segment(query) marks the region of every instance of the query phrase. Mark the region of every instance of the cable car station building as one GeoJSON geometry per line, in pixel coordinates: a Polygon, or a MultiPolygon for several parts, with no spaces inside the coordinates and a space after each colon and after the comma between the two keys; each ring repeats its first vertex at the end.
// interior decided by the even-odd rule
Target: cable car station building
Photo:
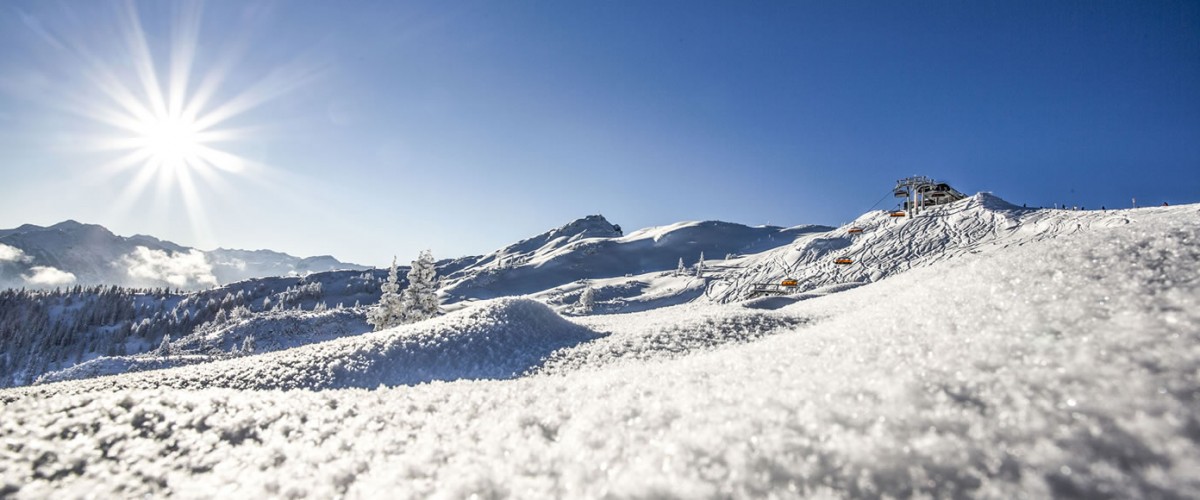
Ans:
{"type": "Polygon", "coordinates": [[[926,207],[948,204],[966,198],[966,196],[945,183],[935,181],[929,177],[921,176],[914,176],[898,180],[892,194],[897,198],[904,198],[901,208],[910,217],[914,216],[926,207]]]}

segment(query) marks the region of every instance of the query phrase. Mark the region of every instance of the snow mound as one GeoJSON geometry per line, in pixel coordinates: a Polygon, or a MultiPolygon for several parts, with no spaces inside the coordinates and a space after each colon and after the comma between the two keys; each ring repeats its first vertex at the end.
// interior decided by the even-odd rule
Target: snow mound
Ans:
{"type": "MultiPolygon", "coordinates": [[[[479,379],[503,379],[518,376],[538,365],[555,350],[601,336],[591,330],[567,321],[542,303],[530,299],[507,298],[496,300],[425,322],[259,355],[153,372],[138,373],[95,381],[94,387],[172,387],[183,388],[224,387],[242,389],[319,389],[408,385],[438,380],[479,379]]],[[[74,387],[91,388],[94,381],[87,380],[74,387]]],[[[41,386],[52,392],[60,387],[41,386]]]]}
{"type": "Polygon", "coordinates": [[[601,334],[566,320],[543,303],[523,298],[503,298],[433,321],[428,325],[412,325],[382,332],[371,339],[369,347],[341,353],[336,358],[338,386],[374,387],[378,385],[408,385],[436,380],[479,379],[505,379],[519,376],[541,364],[556,350],[600,337],[601,334]]]}

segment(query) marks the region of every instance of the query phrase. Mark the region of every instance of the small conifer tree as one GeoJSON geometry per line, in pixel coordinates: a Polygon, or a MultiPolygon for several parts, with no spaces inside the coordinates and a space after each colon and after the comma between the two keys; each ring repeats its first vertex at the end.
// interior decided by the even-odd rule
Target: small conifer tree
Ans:
{"type": "Polygon", "coordinates": [[[583,314],[589,314],[593,311],[595,304],[595,290],[589,285],[584,289],[580,295],[577,307],[578,311],[583,314]]]}
{"type": "Polygon", "coordinates": [[[431,318],[441,313],[439,302],[436,292],[438,287],[434,258],[429,250],[422,251],[417,260],[412,262],[412,266],[407,276],[410,285],[406,288],[403,298],[405,322],[415,322],[431,318]]]}
{"type": "Polygon", "coordinates": [[[396,326],[403,323],[403,308],[402,297],[399,292],[398,271],[395,257],[394,257],[387,279],[381,286],[382,293],[379,303],[367,312],[367,322],[373,326],[376,331],[396,326]]]}

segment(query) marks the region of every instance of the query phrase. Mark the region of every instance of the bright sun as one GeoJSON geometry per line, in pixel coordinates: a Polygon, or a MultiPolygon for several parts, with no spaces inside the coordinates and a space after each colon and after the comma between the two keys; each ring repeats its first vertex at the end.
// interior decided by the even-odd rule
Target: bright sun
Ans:
{"type": "MultiPolygon", "coordinates": [[[[178,199],[200,240],[209,232],[203,198],[231,188],[234,176],[262,184],[262,177],[273,170],[266,164],[240,156],[233,147],[259,137],[265,128],[246,113],[306,82],[317,73],[317,67],[300,60],[268,69],[260,79],[237,78],[248,85],[233,93],[224,87],[230,72],[238,68],[238,47],[222,51],[226,55],[206,60],[209,70],[200,73],[196,67],[202,11],[200,3],[179,3],[171,14],[169,39],[147,37],[135,2],[126,2],[119,9],[116,32],[121,33],[114,49],[123,55],[122,64],[113,66],[105,60],[86,57],[79,62],[96,94],[80,94],[71,109],[103,125],[92,139],[94,148],[112,157],[93,170],[101,176],[119,179],[125,186],[114,198],[112,209],[119,217],[129,213],[150,194],[154,203],[141,213],[172,215],[178,199]]],[[[85,41],[69,41],[84,56],[92,52],[85,41]]]]}
{"type": "Polygon", "coordinates": [[[195,121],[181,116],[158,116],[138,124],[135,131],[139,135],[138,147],[153,165],[173,170],[199,166],[204,154],[202,133],[195,121]]]}
{"type": "MultiPolygon", "coordinates": [[[[198,240],[205,241],[209,232],[204,198],[231,188],[232,175],[252,180],[268,171],[268,166],[242,157],[230,148],[251,138],[260,128],[251,123],[242,115],[295,86],[304,74],[282,68],[270,68],[266,76],[235,93],[223,88],[229,71],[237,68],[236,50],[225,51],[231,58],[211,58],[208,72],[196,71],[201,8],[199,3],[181,3],[171,14],[169,39],[148,39],[136,4],[129,2],[119,8],[116,30],[120,35],[113,49],[123,54],[122,64],[114,66],[105,60],[86,57],[79,62],[96,94],[81,94],[72,109],[85,117],[104,125],[91,140],[96,150],[112,157],[93,170],[99,175],[124,183],[123,189],[113,197],[112,210],[120,217],[129,215],[139,205],[138,215],[153,214],[166,218],[177,216],[176,207],[182,207],[198,240]],[[237,129],[231,125],[236,120],[241,125],[237,129]],[[144,204],[148,194],[152,205],[144,204]],[[154,55],[166,58],[156,62],[154,55]]],[[[85,41],[70,41],[84,56],[91,52],[85,41]]]]}

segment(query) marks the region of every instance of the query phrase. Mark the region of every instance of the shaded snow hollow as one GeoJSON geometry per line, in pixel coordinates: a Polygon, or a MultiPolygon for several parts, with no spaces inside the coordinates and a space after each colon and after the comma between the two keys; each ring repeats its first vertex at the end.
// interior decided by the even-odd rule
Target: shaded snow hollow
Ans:
{"type": "MultiPolygon", "coordinates": [[[[509,300],[418,325],[218,364],[4,391],[0,438],[0,493],[21,498],[137,495],[444,498],[765,497],[1200,498],[1200,211],[1194,206],[1123,211],[1121,224],[1078,224],[1077,230],[1028,238],[1023,243],[931,262],[889,279],[763,311],[734,304],[689,304],[638,313],[565,320],[531,301],[509,300]],[[209,387],[287,387],[284,376],[320,387],[370,386],[377,381],[434,380],[449,364],[459,376],[490,378],[374,389],[251,391],[209,387]],[[755,341],[721,345],[723,328],[759,332],[755,341]],[[510,356],[524,361],[499,365],[484,362],[510,356]],[[541,355],[552,352],[551,362],[534,371],[541,355]],[[417,377],[399,367],[427,369],[417,377]]],[[[1069,213],[1055,213],[1053,224],[1071,224],[1069,213]]]]}

